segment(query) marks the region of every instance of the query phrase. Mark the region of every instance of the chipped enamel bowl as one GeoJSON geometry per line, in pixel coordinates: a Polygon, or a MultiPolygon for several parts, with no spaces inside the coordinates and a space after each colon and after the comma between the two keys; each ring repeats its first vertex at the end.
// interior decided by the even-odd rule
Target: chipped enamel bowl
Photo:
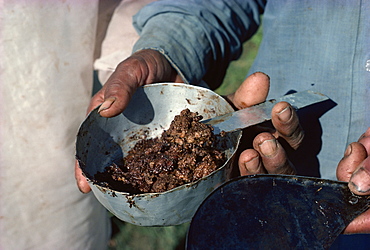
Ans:
{"type": "Polygon", "coordinates": [[[240,140],[241,132],[228,133],[221,145],[228,159],[224,165],[209,175],[195,182],[183,185],[168,191],[161,193],[132,194],[113,190],[100,186],[94,182],[94,176],[98,171],[103,172],[106,167],[120,161],[135,144],[138,140],[160,136],[163,131],[168,128],[175,115],[179,114],[183,109],[188,108],[193,112],[197,112],[207,119],[233,111],[232,107],[220,96],[208,89],[185,84],[165,83],[147,85],[138,89],[129,105],[124,112],[114,118],[104,118],[97,113],[97,109],[93,110],[82,124],[77,135],[76,148],[76,156],[94,194],[101,204],[119,219],[136,225],[147,226],[162,226],[177,225],[190,221],[200,204],[215,188],[229,179],[233,157],[240,140]]]}

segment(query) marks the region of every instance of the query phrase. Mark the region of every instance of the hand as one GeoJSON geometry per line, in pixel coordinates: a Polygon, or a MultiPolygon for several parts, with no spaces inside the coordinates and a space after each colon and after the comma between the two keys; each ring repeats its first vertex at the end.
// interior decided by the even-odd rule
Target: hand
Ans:
{"type": "MultiPolygon", "coordinates": [[[[370,195],[370,126],[365,133],[359,138],[358,142],[354,142],[349,145],[346,150],[342,159],[339,163],[337,169],[337,176],[338,180],[342,181],[349,182],[349,187],[351,191],[355,194],[360,195],[370,195]]],[[[370,233],[370,210],[367,210],[348,225],[344,232],[344,233],[348,234],[359,233],[370,233]]]]}
{"type": "MultiPolygon", "coordinates": [[[[267,131],[258,134],[253,141],[253,149],[247,149],[240,154],[238,163],[240,174],[245,175],[269,173],[270,174],[295,174],[295,169],[289,161],[287,157],[284,149],[277,139],[283,138],[293,149],[297,149],[304,138],[304,133],[300,126],[298,117],[294,109],[286,102],[280,102],[275,105],[272,111],[272,122],[274,126],[274,130],[270,129],[262,129],[262,131],[267,131]]],[[[228,96],[228,99],[239,109],[254,105],[265,101],[269,90],[269,78],[264,74],[259,72],[248,77],[234,94],[228,96]]]]}
{"type": "MultiPolygon", "coordinates": [[[[137,52],[119,64],[114,72],[104,85],[100,91],[93,96],[87,111],[89,112],[101,104],[99,111],[100,115],[104,117],[112,117],[121,113],[127,106],[132,96],[138,87],[148,84],[158,82],[182,82],[180,77],[161,53],[154,50],[142,50],[137,52]]],[[[75,163],[75,176],[77,183],[77,185],[81,192],[86,193],[90,192],[91,190],[79,166],[77,160],[75,163]]]]}
{"type": "Polygon", "coordinates": [[[101,104],[99,111],[100,115],[104,117],[112,117],[122,113],[127,106],[132,96],[138,87],[157,82],[182,82],[181,78],[162,54],[154,50],[142,50],[135,53],[118,65],[115,71],[107,81],[99,92],[94,95],[89,106],[88,113],[96,107],[101,104]]]}

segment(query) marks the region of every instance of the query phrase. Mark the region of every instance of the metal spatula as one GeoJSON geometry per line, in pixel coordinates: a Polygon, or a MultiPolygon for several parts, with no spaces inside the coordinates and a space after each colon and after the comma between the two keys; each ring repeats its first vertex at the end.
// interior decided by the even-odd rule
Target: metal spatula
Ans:
{"type": "Polygon", "coordinates": [[[285,101],[291,104],[295,109],[299,109],[316,103],[324,101],[329,99],[328,97],[320,93],[311,91],[305,91],[287,95],[286,95],[278,99],[273,99],[257,105],[243,109],[227,114],[206,120],[201,121],[214,127],[214,133],[218,134],[222,131],[226,132],[230,132],[238,130],[254,125],[258,124],[271,119],[271,111],[274,105],[279,102],[285,101]]]}
{"type": "Polygon", "coordinates": [[[208,197],[198,209],[191,222],[187,237],[187,249],[328,249],[337,237],[352,220],[369,208],[370,201],[369,196],[356,196],[349,191],[347,183],[306,177],[278,175],[258,175],[241,177],[233,180],[219,187],[208,197]]]}

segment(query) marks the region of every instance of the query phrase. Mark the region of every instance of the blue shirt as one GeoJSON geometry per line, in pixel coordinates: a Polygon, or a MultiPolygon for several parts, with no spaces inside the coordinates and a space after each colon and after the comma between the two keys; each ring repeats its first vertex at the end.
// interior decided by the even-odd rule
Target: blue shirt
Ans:
{"type": "Polygon", "coordinates": [[[329,96],[332,101],[302,110],[299,114],[306,136],[300,149],[291,154],[291,159],[296,166],[300,175],[320,176],[323,178],[336,179],[336,167],[349,143],[357,140],[362,133],[370,126],[370,1],[352,0],[325,1],[319,0],[280,0],[262,1],[234,0],[184,0],[176,1],[166,0],[152,3],[141,10],[134,18],[134,24],[141,35],[139,41],[135,44],[134,51],[147,48],[153,48],[163,53],[187,83],[197,84],[204,79],[213,90],[218,87],[230,62],[240,56],[243,42],[249,39],[263,22],[263,39],[257,56],[250,72],[262,71],[269,75],[271,80],[271,90],[268,98],[274,98],[292,91],[299,91],[313,89],[329,96]],[[263,21],[259,20],[263,14],[263,21]]]}

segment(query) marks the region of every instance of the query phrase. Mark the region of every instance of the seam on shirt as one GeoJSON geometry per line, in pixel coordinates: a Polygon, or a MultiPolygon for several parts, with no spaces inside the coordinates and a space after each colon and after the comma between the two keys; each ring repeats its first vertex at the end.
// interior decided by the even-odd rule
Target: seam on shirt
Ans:
{"type": "Polygon", "coordinates": [[[353,91],[354,85],[354,67],[357,67],[357,65],[355,65],[355,61],[356,53],[358,45],[359,36],[360,28],[361,10],[362,10],[363,0],[360,0],[359,9],[358,11],[357,28],[355,40],[355,46],[352,58],[351,77],[351,95],[350,104],[349,106],[351,110],[349,112],[349,117],[347,134],[347,138],[346,140],[348,145],[350,139],[351,125],[353,118],[352,112],[351,112],[353,105],[353,97],[354,89],[353,91]]]}

